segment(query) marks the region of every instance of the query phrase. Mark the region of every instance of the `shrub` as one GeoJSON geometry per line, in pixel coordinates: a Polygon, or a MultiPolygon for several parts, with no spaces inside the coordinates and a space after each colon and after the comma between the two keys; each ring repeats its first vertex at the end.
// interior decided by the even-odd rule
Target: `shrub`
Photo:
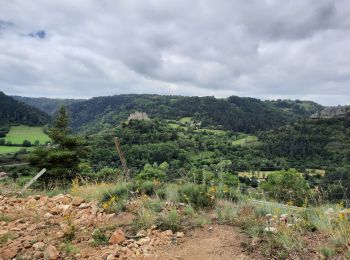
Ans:
{"type": "Polygon", "coordinates": [[[156,164],[152,165],[148,164],[146,164],[143,169],[137,176],[136,178],[139,180],[164,180],[166,176],[166,166],[162,164],[159,166],[156,164]]]}
{"type": "Polygon", "coordinates": [[[331,248],[327,247],[323,247],[320,249],[320,253],[327,259],[328,259],[332,258],[335,254],[335,250],[331,248]]]}
{"type": "Polygon", "coordinates": [[[233,224],[235,219],[237,216],[237,208],[232,204],[228,202],[224,202],[223,206],[216,209],[216,215],[217,213],[219,223],[224,224],[233,224]]]}
{"type": "Polygon", "coordinates": [[[207,187],[205,186],[194,184],[184,184],[183,186],[179,187],[179,198],[181,202],[183,202],[187,203],[196,208],[204,208],[213,207],[215,204],[215,196],[207,192],[207,187]]]}
{"type": "Polygon", "coordinates": [[[297,206],[301,206],[304,204],[305,200],[310,194],[310,188],[307,183],[307,182],[297,171],[292,169],[293,170],[273,172],[269,175],[267,181],[262,183],[261,188],[267,192],[269,196],[281,202],[286,203],[292,203],[297,206]]]}
{"type": "Polygon", "coordinates": [[[141,182],[138,182],[135,188],[133,188],[139,191],[139,193],[149,195],[147,196],[151,196],[155,194],[155,190],[157,185],[158,185],[158,182],[154,181],[155,182],[149,181],[145,181],[141,182]]]}
{"type": "Polygon", "coordinates": [[[103,245],[107,245],[108,243],[108,237],[104,234],[106,233],[102,232],[100,229],[96,229],[93,231],[92,238],[93,238],[92,245],[96,246],[103,245]]]}
{"type": "Polygon", "coordinates": [[[156,217],[154,213],[150,210],[145,208],[140,208],[142,209],[138,211],[137,217],[133,224],[134,228],[137,230],[144,229],[148,229],[152,227],[155,223],[156,221],[156,217]]]}
{"type": "Polygon", "coordinates": [[[23,147],[30,147],[31,146],[31,142],[28,140],[24,140],[22,144],[23,147]]]}
{"type": "Polygon", "coordinates": [[[154,212],[161,212],[163,208],[164,204],[163,202],[157,199],[151,199],[150,198],[146,199],[143,203],[143,206],[148,209],[154,212]]]}
{"type": "Polygon", "coordinates": [[[157,225],[160,229],[165,230],[171,230],[174,232],[179,231],[181,228],[181,218],[179,214],[176,209],[171,209],[170,211],[165,214],[161,215],[157,222],[157,225]]]}

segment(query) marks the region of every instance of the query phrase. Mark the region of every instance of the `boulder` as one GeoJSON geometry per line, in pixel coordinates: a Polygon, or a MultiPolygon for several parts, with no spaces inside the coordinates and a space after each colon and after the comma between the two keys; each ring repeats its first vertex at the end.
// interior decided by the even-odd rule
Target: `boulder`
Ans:
{"type": "Polygon", "coordinates": [[[57,250],[55,246],[51,245],[49,245],[46,250],[45,255],[45,259],[51,260],[55,260],[58,259],[59,255],[59,251],[57,250]]]}
{"type": "Polygon", "coordinates": [[[76,206],[80,206],[85,200],[82,198],[78,197],[74,197],[72,201],[72,205],[76,206]]]}
{"type": "Polygon", "coordinates": [[[46,244],[42,242],[38,242],[32,245],[32,247],[37,251],[43,251],[46,245],[44,245],[46,244]]]}
{"type": "Polygon", "coordinates": [[[121,229],[117,229],[112,235],[109,240],[109,242],[111,245],[118,244],[124,241],[125,240],[125,236],[124,232],[121,229]]]}

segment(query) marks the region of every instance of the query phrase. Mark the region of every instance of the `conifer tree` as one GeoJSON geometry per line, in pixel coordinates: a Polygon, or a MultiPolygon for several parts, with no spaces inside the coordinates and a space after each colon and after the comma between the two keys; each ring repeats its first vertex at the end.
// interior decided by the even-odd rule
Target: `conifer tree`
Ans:
{"type": "Polygon", "coordinates": [[[30,159],[31,164],[39,168],[47,168],[47,173],[44,174],[43,180],[47,181],[51,180],[68,181],[75,177],[78,173],[78,167],[81,158],[85,156],[84,142],[82,138],[72,133],[69,128],[69,117],[67,111],[64,107],[61,107],[51,127],[48,131],[48,134],[52,141],[52,145],[48,147],[39,147],[31,154],[30,159]]]}

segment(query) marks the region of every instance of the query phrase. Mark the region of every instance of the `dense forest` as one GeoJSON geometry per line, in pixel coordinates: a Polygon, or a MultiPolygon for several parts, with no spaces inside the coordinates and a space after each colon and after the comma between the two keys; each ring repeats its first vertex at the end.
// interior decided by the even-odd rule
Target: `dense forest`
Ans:
{"type": "Polygon", "coordinates": [[[36,108],[50,115],[50,116],[54,116],[58,111],[61,106],[66,106],[66,107],[79,102],[84,101],[81,99],[66,99],[46,98],[45,97],[39,98],[26,97],[16,96],[12,96],[14,99],[27,104],[36,108]]]}
{"type": "Polygon", "coordinates": [[[250,133],[253,133],[259,130],[266,130],[285,125],[290,122],[294,122],[302,118],[308,117],[312,114],[322,109],[322,106],[316,103],[308,101],[297,101],[284,100],[270,101],[263,101],[256,99],[233,96],[223,99],[219,99],[212,97],[194,97],[172,96],[148,95],[116,95],[114,96],[98,97],[83,101],[81,100],[66,100],[31,98],[25,98],[15,97],[20,100],[41,109],[51,115],[58,109],[61,104],[67,105],[69,111],[72,119],[71,125],[73,129],[91,133],[97,132],[107,127],[113,127],[126,120],[129,114],[137,110],[146,112],[151,118],[170,119],[175,120],[184,117],[193,117],[197,122],[201,122],[202,126],[207,127],[211,126],[227,130],[250,133]]]}
{"type": "Polygon", "coordinates": [[[45,124],[49,122],[50,118],[46,113],[36,108],[30,106],[26,104],[13,99],[13,98],[6,95],[2,92],[0,92],[0,137],[4,136],[8,130],[8,126],[14,124],[21,124],[33,126],[40,126],[45,124]]]}
{"type": "Polygon", "coordinates": [[[258,137],[263,144],[265,154],[271,158],[280,157],[284,158],[294,163],[312,166],[339,166],[349,164],[350,158],[350,120],[334,119],[323,119],[321,120],[306,120],[266,132],[262,132],[258,137]]]}

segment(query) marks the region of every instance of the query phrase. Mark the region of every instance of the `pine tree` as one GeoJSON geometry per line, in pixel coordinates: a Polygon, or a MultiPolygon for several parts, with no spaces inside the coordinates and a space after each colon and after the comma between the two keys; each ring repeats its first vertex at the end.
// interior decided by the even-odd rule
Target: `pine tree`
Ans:
{"type": "Polygon", "coordinates": [[[69,128],[69,117],[67,111],[64,107],[61,107],[55,119],[51,128],[49,128],[48,134],[52,141],[52,145],[49,147],[39,147],[31,154],[30,159],[31,164],[39,168],[47,168],[47,171],[41,179],[47,182],[53,180],[58,180],[61,182],[68,181],[75,177],[78,173],[78,168],[81,158],[85,156],[84,142],[82,138],[72,133],[69,128]]]}

